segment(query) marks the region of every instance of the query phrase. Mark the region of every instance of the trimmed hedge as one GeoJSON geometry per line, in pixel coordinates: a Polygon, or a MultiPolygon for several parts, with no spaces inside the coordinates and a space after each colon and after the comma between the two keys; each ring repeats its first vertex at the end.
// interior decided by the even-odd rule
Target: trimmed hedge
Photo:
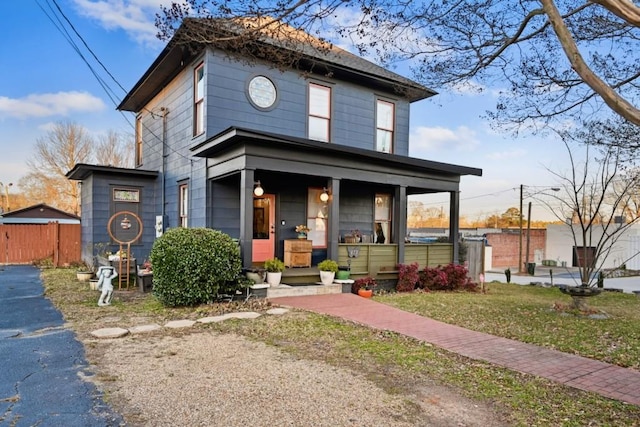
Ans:
{"type": "Polygon", "coordinates": [[[167,231],[155,241],[150,254],[151,262],[153,266],[153,292],[163,305],[172,307],[179,306],[193,306],[213,301],[217,295],[221,287],[233,280],[240,274],[242,265],[238,246],[230,236],[217,230],[205,228],[174,228],[167,231]]]}

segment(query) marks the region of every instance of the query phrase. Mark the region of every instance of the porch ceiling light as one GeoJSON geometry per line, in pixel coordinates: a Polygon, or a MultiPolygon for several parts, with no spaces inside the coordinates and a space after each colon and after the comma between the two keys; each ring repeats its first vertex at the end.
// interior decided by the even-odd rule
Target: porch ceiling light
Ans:
{"type": "Polygon", "coordinates": [[[323,188],[323,191],[320,195],[320,200],[325,203],[328,201],[330,196],[329,195],[327,188],[323,188]]]}
{"type": "Polygon", "coordinates": [[[261,186],[261,182],[258,180],[255,184],[254,191],[254,195],[258,197],[262,196],[264,194],[264,190],[261,186]]]}

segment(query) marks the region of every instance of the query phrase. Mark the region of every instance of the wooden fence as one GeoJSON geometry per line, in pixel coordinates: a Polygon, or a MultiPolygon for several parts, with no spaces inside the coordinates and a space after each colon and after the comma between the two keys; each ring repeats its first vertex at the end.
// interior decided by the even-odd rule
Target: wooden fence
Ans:
{"type": "Polygon", "coordinates": [[[48,259],[57,267],[80,261],[81,257],[81,224],[61,224],[57,222],[50,222],[46,224],[0,224],[0,264],[29,264],[34,262],[48,259]]]}

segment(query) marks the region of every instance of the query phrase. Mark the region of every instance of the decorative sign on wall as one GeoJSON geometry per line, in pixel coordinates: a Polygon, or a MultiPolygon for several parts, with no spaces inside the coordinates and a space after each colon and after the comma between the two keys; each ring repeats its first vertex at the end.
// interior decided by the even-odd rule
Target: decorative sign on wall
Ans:
{"type": "Polygon", "coordinates": [[[130,202],[139,203],[140,199],[140,191],[136,189],[113,189],[113,200],[117,202],[130,202]]]}

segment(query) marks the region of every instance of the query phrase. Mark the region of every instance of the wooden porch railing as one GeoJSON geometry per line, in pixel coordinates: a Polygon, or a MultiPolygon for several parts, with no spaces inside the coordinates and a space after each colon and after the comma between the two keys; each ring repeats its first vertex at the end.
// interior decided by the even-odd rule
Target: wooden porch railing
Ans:
{"type": "MultiPolygon", "coordinates": [[[[374,277],[381,275],[397,275],[398,253],[398,244],[345,243],[339,244],[338,261],[340,266],[350,266],[352,276],[359,276],[368,275],[374,277]]],[[[448,264],[453,261],[453,245],[448,243],[434,243],[430,244],[405,244],[405,255],[404,264],[418,263],[420,269],[448,264]]]]}

